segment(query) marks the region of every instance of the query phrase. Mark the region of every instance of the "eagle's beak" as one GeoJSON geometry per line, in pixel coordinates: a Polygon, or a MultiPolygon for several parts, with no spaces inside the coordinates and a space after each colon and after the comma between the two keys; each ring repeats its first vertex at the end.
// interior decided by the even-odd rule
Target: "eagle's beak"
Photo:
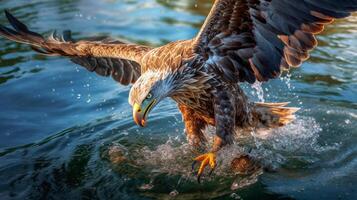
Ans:
{"type": "Polygon", "coordinates": [[[140,105],[139,105],[135,103],[133,107],[133,118],[136,124],[143,127],[145,126],[145,120],[143,118],[142,111],[140,105]]]}
{"type": "Polygon", "coordinates": [[[136,103],[134,104],[133,109],[133,118],[136,124],[142,127],[145,127],[146,123],[146,119],[149,113],[155,104],[156,100],[154,100],[150,102],[146,108],[142,109],[140,105],[136,103]]]}

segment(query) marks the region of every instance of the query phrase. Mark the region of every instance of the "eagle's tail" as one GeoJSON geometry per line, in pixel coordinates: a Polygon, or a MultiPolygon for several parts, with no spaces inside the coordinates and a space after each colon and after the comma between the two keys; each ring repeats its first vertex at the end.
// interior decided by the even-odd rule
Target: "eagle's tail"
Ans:
{"type": "Polygon", "coordinates": [[[299,109],[300,108],[290,107],[284,107],[290,103],[288,102],[284,102],[282,103],[255,103],[255,108],[253,112],[253,117],[257,127],[262,128],[271,128],[280,127],[285,125],[291,122],[295,119],[295,115],[294,115],[299,109]]]}

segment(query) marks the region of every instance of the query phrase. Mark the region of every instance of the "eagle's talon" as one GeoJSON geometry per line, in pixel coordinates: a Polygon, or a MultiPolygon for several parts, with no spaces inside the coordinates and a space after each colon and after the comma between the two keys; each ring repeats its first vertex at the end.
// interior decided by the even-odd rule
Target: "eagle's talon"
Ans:
{"type": "Polygon", "coordinates": [[[216,157],[215,153],[206,153],[208,154],[204,154],[195,158],[193,163],[192,166],[193,171],[195,166],[195,165],[197,162],[201,162],[201,164],[198,171],[197,178],[198,183],[202,182],[201,181],[201,177],[203,173],[206,166],[209,165],[211,168],[211,170],[209,174],[211,176],[216,166],[216,157]]]}
{"type": "Polygon", "coordinates": [[[201,175],[203,174],[201,174],[197,176],[197,181],[200,185],[201,181],[201,175]]]}

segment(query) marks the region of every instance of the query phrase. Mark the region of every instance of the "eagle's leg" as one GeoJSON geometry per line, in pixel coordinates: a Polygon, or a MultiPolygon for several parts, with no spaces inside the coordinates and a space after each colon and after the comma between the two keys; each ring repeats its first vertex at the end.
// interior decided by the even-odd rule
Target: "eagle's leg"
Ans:
{"type": "Polygon", "coordinates": [[[216,133],[211,151],[198,157],[194,159],[193,168],[196,162],[201,162],[198,172],[197,177],[199,183],[200,179],[205,168],[208,164],[211,168],[210,175],[216,167],[216,153],[224,146],[228,144],[233,144],[233,139],[235,123],[235,108],[230,94],[225,91],[227,90],[219,89],[214,95],[214,107],[215,119],[216,133]]]}
{"type": "Polygon", "coordinates": [[[187,138],[188,142],[195,148],[200,149],[198,148],[203,148],[207,141],[202,131],[204,130],[207,125],[205,121],[203,121],[200,117],[196,115],[194,111],[186,106],[182,105],[179,105],[179,108],[182,113],[183,119],[185,123],[185,131],[187,138]]]}

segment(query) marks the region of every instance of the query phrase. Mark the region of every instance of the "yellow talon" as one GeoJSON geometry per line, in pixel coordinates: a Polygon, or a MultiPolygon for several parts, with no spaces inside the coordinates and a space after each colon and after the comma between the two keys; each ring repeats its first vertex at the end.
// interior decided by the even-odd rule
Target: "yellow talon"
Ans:
{"type": "Polygon", "coordinates": [[[204,154],[195,158],[192,167],[194,170],[194,167],[197,162],[201,162],[201,164],[198,171],[197,178],[198,182],[200,182],[200,179],[203,172],[206,166],[209,165],[211,167],[211,171],[210,174],[212,173],[216,166],[216,154],[214,153],[206,153],[208,154],[204,154]]]}

